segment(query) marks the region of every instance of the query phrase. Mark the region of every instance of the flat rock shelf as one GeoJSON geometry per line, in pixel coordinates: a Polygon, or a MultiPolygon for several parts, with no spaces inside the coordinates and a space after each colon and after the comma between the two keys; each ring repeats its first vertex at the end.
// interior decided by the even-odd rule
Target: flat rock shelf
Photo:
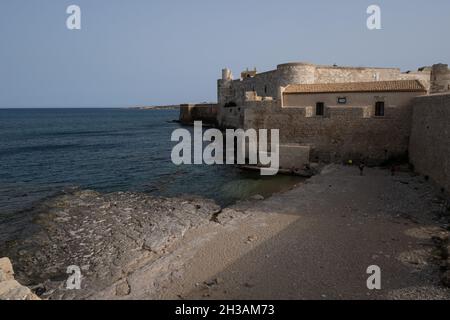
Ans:
{"type": "Polygon", "coordinates": [[[16,270],[18,280],[32,289],[46,299],[86,299],[92,294],[114,285],[118,296],[126,295],[129,291],[127,283],[120,280],[126,278],[127,274],[157,259],[173,242],[182,237],[187,230],[212,220],[222,210],[214,201],[194,197],[176,198],[155,197],[140,193],[122,192],[103,194],[87,190],[63,195],[46,202],[39,207],[36,222],[40,229],[33,236],[9,244],[6,252],[13,262],[16,270]],[[68,266],[79,266],[82,274],[82,290],[65,290],[66,281],[70,275],[66,273],[68,266]]]}

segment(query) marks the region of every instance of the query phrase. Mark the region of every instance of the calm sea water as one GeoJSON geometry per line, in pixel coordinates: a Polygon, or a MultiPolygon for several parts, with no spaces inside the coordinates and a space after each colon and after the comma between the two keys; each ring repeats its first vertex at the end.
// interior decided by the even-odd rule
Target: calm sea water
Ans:
{"type": "Polygon", "coordinates": [[[174,144],[170,140],[172,131],[181,126],[170,121],[178,118],[178,110],[84,109],[0,109],[0,242],[13,238],[31,219],[29,209],[41,201],[55,195],[68,188],[90,189],[102,192],[125,191],[138,191],[156,195],[173,196],[185,194],[193,194],[214,199],[221,205],[227,205],[255,194],[268,195],[298,182],[299,178],[283,176],[261,178],[258,173],[244,172],[232,166],[174,166],[170,159],[171,149],[174,144]]]}

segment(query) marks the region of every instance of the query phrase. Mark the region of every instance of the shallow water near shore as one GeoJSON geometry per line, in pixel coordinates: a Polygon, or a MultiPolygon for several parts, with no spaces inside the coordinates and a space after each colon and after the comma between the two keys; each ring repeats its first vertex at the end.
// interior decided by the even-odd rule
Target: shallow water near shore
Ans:
{"type": "Polygon", "coordinates": [[[170,121],[178,119],[178,110],[91,109],[1,109],[0,117],[0,243],[14,238],[28,228],[33,217],[33,207],[65,190],[74,188],[83,190],[88,189],[105,193],[119,191],[131,191],[163,196],[175,196],[190,194],[212,199],[222,206],[259,194],[266,196],[287,189],[302,180],[297,177],[284,176],[270,177],[261,177],[258,172],[247,172],[231,166],[210,166],[204,165],[174,166],[170,159],[171,150],[174,144],[170,140],[171,132],[181,125],[170,121]]]}

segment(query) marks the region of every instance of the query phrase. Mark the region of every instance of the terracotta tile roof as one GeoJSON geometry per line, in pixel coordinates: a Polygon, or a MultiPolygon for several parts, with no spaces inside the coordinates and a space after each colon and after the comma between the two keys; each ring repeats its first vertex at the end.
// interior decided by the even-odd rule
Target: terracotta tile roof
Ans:
{"type": "Polygon", "coordinates": [[[369,92],[413,92],[426,91],[426,88],[417,80],[398,80],[396,81],[387,81],[365,82],[343,83],[312,84],[289,85],[284,92],[290,94],[327,93],[334,93],[369,92]]]}

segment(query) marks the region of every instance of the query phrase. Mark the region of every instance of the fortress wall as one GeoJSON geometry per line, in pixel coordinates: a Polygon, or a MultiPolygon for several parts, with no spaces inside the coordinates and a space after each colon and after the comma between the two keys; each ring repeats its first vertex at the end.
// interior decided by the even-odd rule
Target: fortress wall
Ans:
{"type": "Polygon", "coordinates": [[[244,93],[250,91],[255,91],[258,96],[265,97],[277,97],[277,83],[278,75],[276,70],[272,71],[257,74],[255,77],[251,78],[244,79],[242,82],[242,86],[244,93]]]}
{"type": "Polygon", "coordinates": [[[311,161],[333,162],[351,159],[356,160],[363,158],[369,159],[369,163],[378,164],[392,157],[406,157],[408,152],[411,118],[412,111],[410,102],[417,93],[403,93],[403,101],[392,101],[386,98],[386,117],[372,117],[373,111],[368,116],[368,107],[371,111],[374,106],[367,106],[327,107],[324,116],[307,116],[309,107],[305,106],[298,107],[272,108],[250,108],[245,111],[245,128],[272,128],[280,130],[280,143],[294,143],[311,147],[311,161]]]}
{"type": "Polygon", "coordinates": [[[218,87],[217,93],[218,97],[217,100],[219,105],[222,105],[229,101],[232,101],[234,98],[233,81],[229,80],[225,80],[219,79],[217,82],[217,89],[218,87]]]}
{"type": "Polygon", "coordinates": [[[245,92],[255,91],[259,97],[276,97],[278,92],[278,74],[276,70],[267,72],[257,74],[255,77],[235,80],[231,81],[225,81],[219,80],[219,103],[225,104],[224,103],[232,101],[239,105],[243,104],[245,100],[245,92]]]}
{"type": "Polygon", "coordinates": [[[412,126],[410,144],[410,161],[414,166],[416,171],[424,175],[428,176],[438,184],[446,189],[447,193],[450,193],[450,94],[437,94],[428,96],[416,98],[413,102],[412,126]]]}
{"type": "Polygon", "coordinates": [[[240,128],[243,126],[244,118],[244,110],[242,106],[238,107],[231,107],[227,108],[221,107],[220,112],[220,117],[218,121],[221,128],[240,128]]]}
{"type": "Polygon", "coordinates": [[[450,92],[450,70],[446,64],[435,64],[437,65],[433,65],[431,75],[432,84],[431,87],[431,93],[441,93],[450,92]]]}
{"type": "Polygon", "coordinates": [[[179,119],[181,123],[186,124],[191,124],[195,121],[202,121],[207,124],[215,124],[217,120],[217,116],[218,106],[217,104],[181,104],[180,107],[180,115],[179,119]]]}
{"type": "Polygon", "coordinates": [[[358,82],[383,81],[396,80],[400,79],[401,74],[400,69],[394,68],[365,68],[343,67],[339,67],[319,66],[316,68],[315,81],[317,83],[335,83],[358,82]]]}
{"type": "Polygon", "coordinates": [[[245,118],[248,127],[258,126],[257,128],[280,129],[280,143],[293,143],[311,146],[311,161],[333,162],[351,159],[357,160],[361,157],[370,159],[375,163],[379,163],[391,157],[402,157],[407,155],[410,126],[405,123],[400,123],[396,118],[368,118],[352,116],[342,113],[323,118],[313,117],[305,117],[294,110],[284,110],[279,113],[263,114],[259,111],[251,110],[245,118]]]}
{"type": "Polygon", "coordinates": [[[416,71],[418,72],[402,73],[400,75],[399,80],[419,80],[424,86],[427,90],[428,92],[430,89],[431,81],[431,71],[416,71]]]}
{"type": "Polygon", "coordinates": [[[277,86],[281,86],[284,87],[290,84],[312,84],[315,80],[315,76],[316,66],[314,65],[303,63],[288,63],[286,64],[282,64],[277,66],[277,73],[278,79],[277,86]]]}
{"type": "Polygon", "coordinates": [[[221,113],[223,113],[219,122],[219,126],[223,128],[245,128],[245,115],[247,109],[253,109],[257,112],[267,112],[267,110],[272,110],[275,112],[277,105],[277,100],[264,100],[262,101],[245,101],[242,106],[233,107],[229,108],[221,108],[221,113]]]}

